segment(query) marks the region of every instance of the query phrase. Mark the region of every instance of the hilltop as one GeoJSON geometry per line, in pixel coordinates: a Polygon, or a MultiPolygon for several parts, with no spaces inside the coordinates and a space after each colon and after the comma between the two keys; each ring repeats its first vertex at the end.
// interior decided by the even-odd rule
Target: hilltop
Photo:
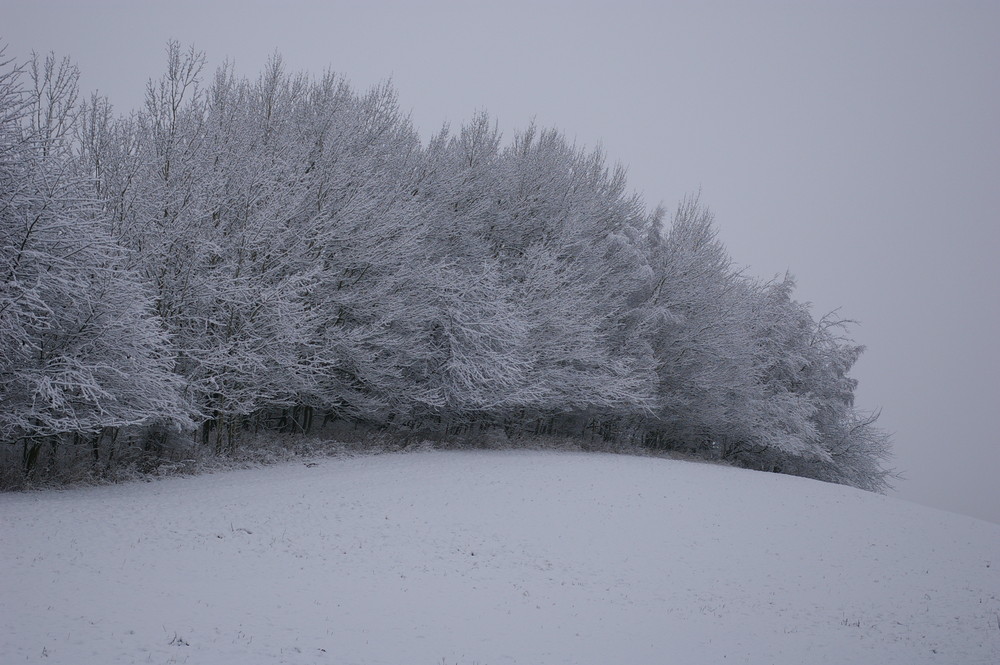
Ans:
{"type": "Polygon", "coordinates": [[[997,663],[1000,658],[1000,526],[833,484],[703,463],[622,455],[528,451],[450,451],[315,459],[262,468],[113,486],[0,495],[0,558],[4,565],[0,653],[9,663],[338,663],[447,665],[661,663],[997,663]]]}

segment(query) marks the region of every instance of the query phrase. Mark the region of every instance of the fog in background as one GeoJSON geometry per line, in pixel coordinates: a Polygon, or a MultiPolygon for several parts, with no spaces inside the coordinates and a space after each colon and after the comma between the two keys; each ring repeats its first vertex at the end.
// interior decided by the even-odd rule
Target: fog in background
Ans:
{"type": "Polygon", "coordinates": [[[256,76],[272,53],[281,53],[288,68],[319,74],[329,66],[361,90],[391,77],[403,107],[425,139],[448,121],[456,128],[478,110],[490,111],[508,139],[533,119],[542,126],[555,126],[583,146],[603,145],[610,159],[628,165],[631,185],[653,206],[662,201],[669,208],[694,191],[716,214],[720,235],[735,261],[763,279],[790,272],[798,279],[797,298],[813,302],[815,316],[840,307],[842,316],[860,321],[853,336],[869,348],[855,369],[860,407],[883,410],[881,426],[895,433],[895,465],[906,478],[897,483],[899,497],[1000,523],[1000,349],[1000,2],[509,2],[484,4],[464,2],[100,2],[0,0],[0,38],[17,59],[52,50],[79,64],[84,92],[100,89],[122,112],[141,107],[146,80],[162,74],[168,38],[207,52],[210,71],[229,58],[241,74],[256,76]]]}

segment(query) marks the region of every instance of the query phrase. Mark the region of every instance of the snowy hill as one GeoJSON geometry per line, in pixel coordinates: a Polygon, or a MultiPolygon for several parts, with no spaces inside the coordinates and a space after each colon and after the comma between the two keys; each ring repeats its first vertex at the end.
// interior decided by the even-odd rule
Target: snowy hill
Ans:
{"type": "Polygon", "coordinates": [[[416,453],[340,458],[128,485],[0,496],[0,661],[7,663],[275,663],[454,664],[849,663],[1000,663],[1000,526],[838,486],[790,477],[682,461],[585,453],[473,451],[416,453]]]}

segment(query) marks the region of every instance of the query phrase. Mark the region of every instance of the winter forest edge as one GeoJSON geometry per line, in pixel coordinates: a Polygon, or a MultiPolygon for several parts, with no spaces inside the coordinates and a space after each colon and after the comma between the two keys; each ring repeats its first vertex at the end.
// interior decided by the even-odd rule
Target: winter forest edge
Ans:
{"type": "Polygon", "coordinates": [[[264,432],[296,437],[344,423],[397,440],[411,439],[556,436],[652,450],[678,450],[755,469],[787,473],[879,491],[888,489],[890,440],[871,414],[856,410],[850,369],[864,349],[848,338],[850,322],[831,316],[814,319],[807,305],[794,299],[792,278],[763,282],[746,276],[728,257],[708,211],[695,197],[681,202],[671,217],[629,192],[623,168],[608,166],[601,152],[580,150],[556,131],[529,127],[505,144],[486,113],[423,144],[387,84],[359,94],[333,72],[316,78],[287,72],[276,55],[257,79],[240,78],[229,65],[207,73],[203,54],[169,43],[166,72],[148,85],[144,110],[119,116],[106,98],[81,96],[72,62],[48,56],[21,63],[0,56],[0,484],[11,489],[42,481],[108,477],[128,465],[147,472],[194,449],[208,455],[235,455],[247,440],[264,432]]]}

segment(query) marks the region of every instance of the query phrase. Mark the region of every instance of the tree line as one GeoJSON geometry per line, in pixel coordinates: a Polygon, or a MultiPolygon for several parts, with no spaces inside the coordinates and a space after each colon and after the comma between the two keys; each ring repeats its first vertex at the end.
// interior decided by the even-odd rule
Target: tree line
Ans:
{"type": "Polygon", "coordinates": [[[730,260],[707,209],[689,197],[670,216],[629,191],[623,168],[608,165],[602,151],[579,149],[556,130],[530,126],[506,143],[486,113],[422,143],[388,84],[359,93],[334,72],[315,77],[288,72],[276,55],[257,78],[238,77],[229,64],[207,74],[204,54],[169,43],[166,71],[147,85],[144,109],[121,115],[101,96],[80,97],[76,67],[51,55],[20,63],[0,57],[0,431],[4,463],[27,477],[44,474],[63,450],[89,456],[95,469],[110,468],[125,450],[197,446],[225,455],[238,449],[248,432],[310,432],[334,421],[357,423],[401,436],[481,436],[488,431],[595,438],[657,449],[681,449],[754,468],[791,473],[878,491],[887,488],[889,439],[853,402],[856,381],[848,374],[863,348],[847,338],[847,321],[815,317],[793,297],[793,279],[762,281],[745,276],[730,260]]]}

